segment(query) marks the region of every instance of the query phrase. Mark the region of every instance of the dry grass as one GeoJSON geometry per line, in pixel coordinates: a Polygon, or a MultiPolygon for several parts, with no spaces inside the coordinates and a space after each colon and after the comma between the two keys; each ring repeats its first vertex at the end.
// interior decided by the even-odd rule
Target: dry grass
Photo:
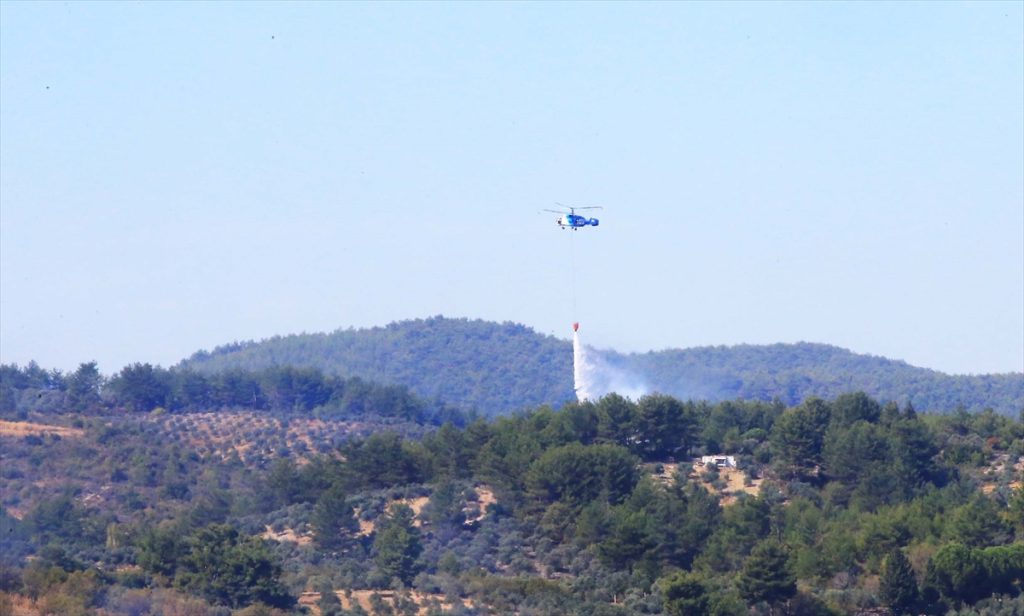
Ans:
{"type": "MultiPolygon", "coordinates": [[[[404,504],[408,506],[412,509],[414,516],[413,525],[417,527],[422,527],[421,512],[429,501],[429,497],[423,496],[410,499],[398,499],[391,501],[388,505],[388,510],[398,504],[404,504]]],[[[371,520],[365,520],[359,519],[359,536],[366,536],[372,534],[375,529],[375,522],[371,520]]],[[[357,509],[355,513],[358,519],[360,511],[357,509]]]]}
{"type": "Polygon", "coordinates": [[[67,437],[78,438],[84,436],[84,430],[76,428],[27,422],[15,422],[0,420],[0,437],[4,436],[11,437],[22,437],[30,435],[40,436],[53,435],[57,435],[63,438],[67,437]]]}
{"type": "MultiPolygon", "coordinates": [[[[471,524],[482,519],[486,513],[486,507],[497,502],[493,492],[489,487],[482,485],[474,488],[476,495],[476,500],[467,503],[463,510],[466,516],[466,524],[471,524]]],[[[411,499],[397,499],[388,504],[389,509],[397,504],[404,504],[410,507],[414,514],[413,524],[417,527],[422,527],[421,511],[429,502],[429,497],[424,496],[411,499]]],[[[375,532],[375,521],[359,519],[359,536],[367,536],[375,532]]],[[[360,512],[357,508],[355,515],[359,517],[360,512]]]]}
{"type": "Polygon", "coordinates": [[[753,479],[751,485],[745,485],[745,473],[738,469],[732,468],[719,468],[719,478],[725,481],[726,485],[720,492],[711,482],[704,481],[701,475],[707,469],[698,460],[693,463],[688,477],[694,480],[699,481],[711,492],[718,493],[722,496],[721,503],[725,507],[737,502],[739,493],[744,493],[756,497],[760,492],[763,479],[753,479]]]}
{"type": "MultiPolygon", "coordinates": [[[[487,505],[496,502],[492,491],[485,487],[476,488],[477,501],[468,503],[465,509],[468,523],[481,519],[486,512],[487,505]]],[[[280,542],[291,542],[306,546],[312,542],[312,536],[308,533],[299,534],[293,529],[287,528],[280,532],[275,531],[268,524],[261,536],[265,539],[280,542]]],[[[422,496],[409,499],[395,499],[389,503],[388,509],[400,503],[409,506],[414,515],[413,525],[420,528],[423,523],[421,516],[423,509],[429,502],[429,497],[422,496]]],[[[356,536],[370,536],[375,530],[375,521],[359,519],[360,509],[355,509],[354,514],[358,520],[359,529],[356,536]]]]}
{"type": "MultiPolygon", "coordinates": [[[[493,492],[489,487],[482,485],[475,488],[476,500],[467,503],[463,510],[466,516],[466,524],[471,524],[480,520],[485,516],[487,507],[497,502],[493,492]]],[[[292,542],[301,545],[309,545],[312,541],[312,536],[308,533],[299,534],[293,529],[287,528],[278,533],[268,524],[260,537],[278,542],[292,542]]],[[[414,514],[413,524],[417,527],[422,527],[421,514],[424,508],[429,502],[429,497],[423,496],[410,499],[395,499],[388,504],[389,509],[397,504],[404,504],[410,507],[414,514]]],[[[358,520],[359,529],[356,536],[370,536],[375,530],[375,521],[359,519],[360,510],[356,509],[354,513],[358,520]]]]}
{"type": "MultiPolygon", "coordinates": [[[[375,531],[375,522],[371,520],[367,520],[359,519],[358,521],[359,529],[358,536],[367,536],[371,534],[375,531]]],[[[357,509],[356,514],[358,517],[359,512],[357,509]]]]}
{"type": "Polygon", "coordinates": [[[266,525],[265,530],[260,536],[264,539],[279,542],[291,542],[300,545],[310,545],[312,542],[312,536],[308,534],[299,534],[293,529],[287,528],[280,532],[275,532],[270,525],[266,525]]]}
{"type": "Polygon", "coordinates": [[[486,514],[488,506],[497,503],[496,497],[491,489],[483,484],[474,488],[477,498],[475,502],[470,502],[463,511],[466,516],[466,524],[472,524],[481,520],[486,514]]]}
{"type": "Polygon", "coordinates": [[[656,463],[645,465],[652,478],[661,483],[668,485],[675,481],[675,476],[678,470],[679,464],[677,463],[656,463]],[[662,469],[661,473],[657,472],[659,465],[662,469]]]}
{"type": "MultiPolygon", "coordinates": [[[[373,613],[370,599],[375,593],[390,606],[394,606],[397,592],[390,590],[371,590],[355,589],[350,591],[336,590],[335,593],[345,610],[352,609],[353,602],[357,603],[368,613],[373,613]]],[[[405,596],[418,605],[418,614],[423,615],[428,613],[428,603],[438,601],[444,610],[451,610],[454,606],[444,595],[425,593],[417,591],[408,591],[405,596]]],[[[307,607],[314,616],[320,616],[320,611],[317,604],[322,596],[319,592],[306,591],[299,596],[299,605],[307,607]]],[[[472,607],[472,602],[464,597],[461,601],[464,607],[472,607]]]]}
{"type": "Polygon", "coordinates": [[[1024,475],[1024,455],[1012,460],[1009,454],[1004,453],[996,456],[994,460],[983,470],[980,477],[981,483],[981,491],[985,494],[992,494],[1000,486],[1000,479],[1008,470],[1012,470],[1014,479],[1007,484],[1013,490],[1019,489],[1023,484],[1021,479],[1024,475]]]}
{"type": "MultiPolygon", "coordinates": [[[[727,484],[720,492],[711,482],[703,481],[702,474],[707,470],[697,458],[688,469],[687,478],[700,483],[712,493],[718,493],[722,496],[721,503],[724,507],[733,504],[738,501],[737,494],[744,493],[754,496],[759,494],[763,479],[753,479],[751,485],[745,485],[745,474],[740,470],[733,468],[719,468],[719,477],[727,484]]],[[[673,484],[680,469],[680,463],[646,463],[644,467],[654,480],[666,485],[673,484]],[[657,472],[658,467],[662,468],[661,472],[657,472]]]]}
{"type": "MultiPolygon", "coordinates": [[[[12,594],[0,593],[10,599],[10,609],[9,616],[42,616],[42,611],[38,605],[28,597],[17,594],[12,594]]],[[[5,610],[0,609],[0,616],[8,616],[5,610]]]]}

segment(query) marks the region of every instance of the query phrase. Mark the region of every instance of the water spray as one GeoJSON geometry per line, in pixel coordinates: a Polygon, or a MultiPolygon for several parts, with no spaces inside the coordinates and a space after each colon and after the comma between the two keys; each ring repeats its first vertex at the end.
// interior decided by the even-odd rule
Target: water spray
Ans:
{"type": "Polygon", "coordinates": [[[584,402],[593,398],[591,384],[588,377],[589,367],[587,362],[586,353],[578,333],[579,326],[579,322],[573,322],[573,360],[574,388],[578,402],[584,402]]]}
{"type": "Polygon", "coordinates": [[[594,401],[611,392],[616,392],[629,397],[637,398],[645,393],[647,388],[640,380],[606,360],[600,352],[590,353],[582,343],[579,334],[579,325],[577,311],[577,280],[575,248],[575,231],[589,227],[597,227],[599,222],[596,218],[589,218],[576,214],[576,210],[603,209],[599,207],[572,207],[559,204],[562,210],[544,210],[563,214],[556,222],[562,230],[571,230],[569,244],[569,272],[572,309],[574,391],[579,402],[594,401]]]}
{"type": "Polygon", "coordinates": [[[579,335],[579,322],[573,322],[573,365],[574,389],[578,402],[593,402],[610,393],[616,393],[628,399],[636,400],[651,391],[644,381],[629,371],[611,362],[599,352],[584,346],[579,335]]]}

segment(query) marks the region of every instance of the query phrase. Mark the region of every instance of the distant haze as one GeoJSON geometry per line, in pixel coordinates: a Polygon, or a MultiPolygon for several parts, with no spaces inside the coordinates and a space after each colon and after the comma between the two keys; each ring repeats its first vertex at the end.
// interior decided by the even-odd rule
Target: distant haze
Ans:
{"type": "Polygon", "coordinates": [[[374,325],[438,314],[520,322],[567,342],[574,320],[588,344],[622,351],[807,341],[826,343],[950,373],[1024,372],[1024,3],[1009,3],[50,3],[0,2],[0,361],[69,369],[93,359],[109,374],[134,361],[171,365],[197,350],[237,340],[374,325]],[[604,206],[600,227],[561,232],[545,209],[557,202],[604,206]],[[575,262],[577,297],[569,289],[575,262]]]}

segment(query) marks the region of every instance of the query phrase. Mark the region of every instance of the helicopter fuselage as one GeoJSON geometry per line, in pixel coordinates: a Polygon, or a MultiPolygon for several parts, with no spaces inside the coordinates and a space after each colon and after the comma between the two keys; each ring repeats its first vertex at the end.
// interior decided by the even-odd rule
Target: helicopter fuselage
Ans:
{"type": "Polygon", "coordinates": [[[557,224],[564,229],[568,228],[574,230],[588,226],[598,226],[600,221],[596,218],[588,218],[584,216],[573,214],[566,214],[556,219],[557,224]]]}

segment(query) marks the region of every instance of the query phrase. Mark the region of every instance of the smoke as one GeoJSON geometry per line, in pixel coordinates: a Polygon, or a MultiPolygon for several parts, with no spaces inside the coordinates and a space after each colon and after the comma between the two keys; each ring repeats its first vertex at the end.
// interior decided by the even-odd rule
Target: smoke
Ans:
{"type": "Polygon", "coordinates": [[[574,330],[573,339],[573,359],[574,387],[578,402],[594,401],[607,394],[616,393],[630,399],[636,400],[650,391],[644,382],[639,378],[625,370],[610,364],[594,350],[586,347],[582,344],[578,331],[574,330]]]}
{"type": "Polygon", "coordinates": [[[578,401],[582,402],[593,399],[591,374],[593,371],[593,367],[588,361],[586,351],[581,342],[578,332],[574,330],[573,337],[573,359],[574,387],[578,401]]]}

